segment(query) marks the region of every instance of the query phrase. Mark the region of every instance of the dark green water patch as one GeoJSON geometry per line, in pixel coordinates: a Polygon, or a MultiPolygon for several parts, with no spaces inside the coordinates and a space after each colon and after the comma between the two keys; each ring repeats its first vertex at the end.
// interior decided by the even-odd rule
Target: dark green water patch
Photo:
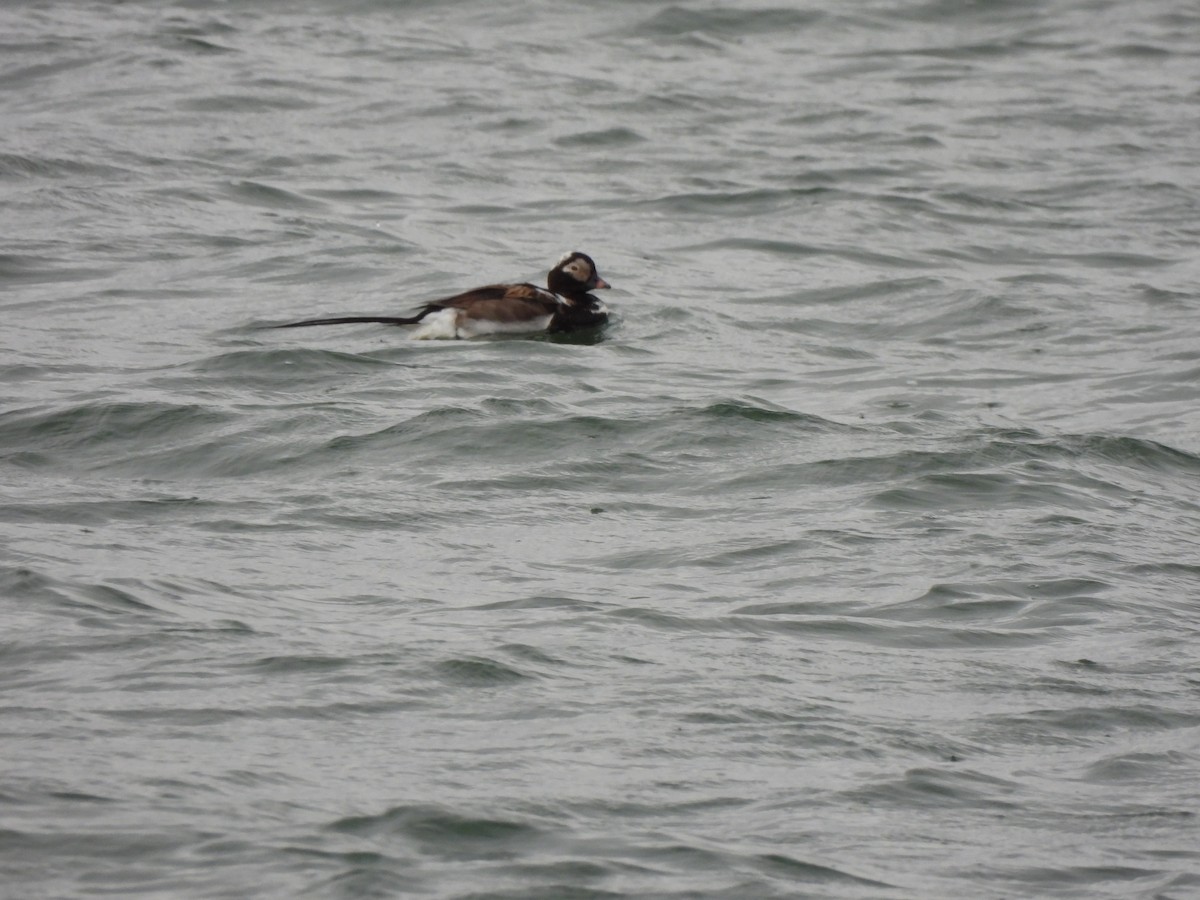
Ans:
{"type": "Polygon", "coordinates": [[[459,814],[439,806],[423,805],[394,807],[377,815],[351,816],[332,822],[327,828],[340,833],[375,838],[391,836],[416,841],[439,853],[444,853],[457,858],[486,858],[501,849],[535,839],[541,831],[526,823],[511,819],[478,817],[459,814]]]}
{"type": "Polygon", "coordinates": [[[906,808],[951,807],[985,809],[999,813],[1019,808],[1019,783],[967,769],[913,768],[900,775],[842,793],[840,798],[845,802],[900,806],[906,808]]]}
{"type": "Polygon", "coordinates": [[[495,660],[482,657],[463,657],[440,661],[436,666],[436,674],[444,680],[453,684],[469,687],[480,687],[501,686],[518,683],[530,679],[530,675],[495,660]]]}
{"type": "Polygon", "coordinates": [[[38,451],[65,461],[79,451],[92,458],[138,446],[147,441],[211,431],[230,422],[233,417],[226,413],[195,404],[176,404],[160,401],[138,403],[132,402],[88,403],[55,409],[35,408],[0,413],[0,446],[28,451],[38,451]]]}

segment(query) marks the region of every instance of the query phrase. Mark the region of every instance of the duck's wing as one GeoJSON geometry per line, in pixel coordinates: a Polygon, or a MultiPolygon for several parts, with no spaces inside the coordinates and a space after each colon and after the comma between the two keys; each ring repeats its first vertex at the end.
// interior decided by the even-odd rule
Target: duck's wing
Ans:
{"type": "Polygon", "coordinates": [[[531,284],[501,284],[481,287],[428,304],[429,309],[452,308],[461,309],[468,318],[478,318],[504,323],[522,322],[554,314],[563,302],[557,295],[531,284]]]}

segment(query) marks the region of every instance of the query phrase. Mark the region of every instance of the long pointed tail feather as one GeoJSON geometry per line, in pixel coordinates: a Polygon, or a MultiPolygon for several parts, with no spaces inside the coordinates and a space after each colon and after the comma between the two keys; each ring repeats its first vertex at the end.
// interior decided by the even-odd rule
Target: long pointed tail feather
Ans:
{"type": "Polygon", "coordinates": [[[272,326],[274,328],[285,328],[330,325],[372,323],[394,325],[409,325],[416,324],[423,318],[423,314],[411,317],[391,317],[357,316],[312,319],[272,326]]]}

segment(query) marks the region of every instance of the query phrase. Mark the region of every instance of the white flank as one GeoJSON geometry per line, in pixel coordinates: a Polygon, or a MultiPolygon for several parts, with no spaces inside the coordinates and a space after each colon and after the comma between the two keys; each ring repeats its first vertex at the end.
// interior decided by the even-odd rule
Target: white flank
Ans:
{"type": "Polygon", "coordinates": [[[466,320],[458,329],[458,336],[466,338],[492,334],[512,334],[533,333],[545,331],[551,320],[551,315],[547,315],[519,322],[498,322],[487,320],[466,320]]]}
{"type": "Polygon", "coordinates": [[[456,321],[459,311],[452,308],[446,308],[430,314],[421,321],[412,335],[413,339],[423,340],[436,339],[454,339],[458,337],[456,321]]]}
{"type": "Polygon", "coordinates": [[[516,322],[499,322],[483,319],[460,318],[462,311],[452,308],[448,308],[430,314],[421,321],[412,334],[412,338],[418,340],[469,338],[497,334],[518,334],[535,333],[545,331],[553,317],[549,314],[528,320],[516,322]]]}

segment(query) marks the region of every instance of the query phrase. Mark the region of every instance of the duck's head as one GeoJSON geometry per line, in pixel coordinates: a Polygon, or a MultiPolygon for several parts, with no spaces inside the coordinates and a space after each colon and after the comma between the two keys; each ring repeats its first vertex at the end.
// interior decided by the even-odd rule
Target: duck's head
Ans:
{"type": "Polygon", "coordinates": [[[563,256],[548,275],[548,287],[551,292],[564,296],[579,296],[596,289],[606,289],[611,286],[599,276],[594,261],[583,252],[575,251],[563,256]]]}

